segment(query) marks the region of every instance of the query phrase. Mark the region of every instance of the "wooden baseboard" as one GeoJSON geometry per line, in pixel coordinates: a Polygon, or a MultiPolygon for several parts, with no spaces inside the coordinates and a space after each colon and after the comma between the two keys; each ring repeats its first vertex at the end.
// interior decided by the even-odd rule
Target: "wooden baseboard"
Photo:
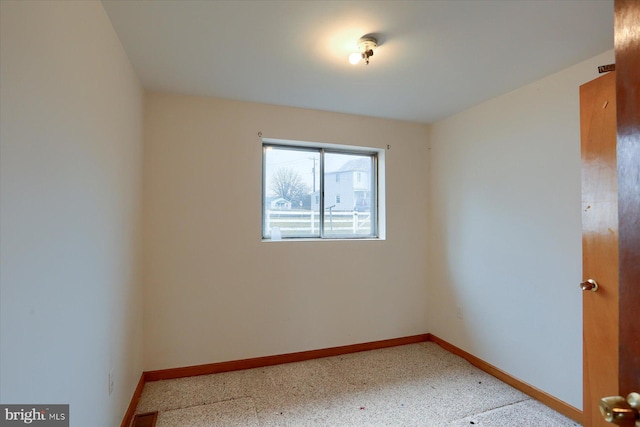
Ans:
{"type": "Polygon", "coordinates": [[[129,427],[132,421],[134,414],[136,408],[144,387],[145,381],[144,372],[140,377],[140,378],[133,395],[129,405],[122,422],[120,427],[129,427]]]}
{"type": "Polygon", "coordinates": [[[431,334],[428,334],[428,340],[437,344],[446,350],[463,358],[473,365],[517,389],[564,415],[581,424],[583,423],[583,412],[576,408],[527,383],[520,380],[492,365],[465,351],[431,334]]]}
{"type": "Polygon", "coordinates": [[[144,373],[144,381],[153,381],[211,374],[246,369],[256,368],[280,364],[296,362],[351,353],[359,352],[428,341],[428,333],[405,337],[329,348],[248,359],[224,362],[169,369],[149,371],[144,373]]]}

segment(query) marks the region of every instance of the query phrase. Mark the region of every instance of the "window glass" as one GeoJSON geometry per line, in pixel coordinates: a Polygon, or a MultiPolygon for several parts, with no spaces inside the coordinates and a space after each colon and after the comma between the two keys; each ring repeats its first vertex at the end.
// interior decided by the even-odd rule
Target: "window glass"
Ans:
{"type": "Polygon", "coordinates": [[[320,237],[319,217],[319,200],[318,193],[320,176],[319,171],[320,153],[316,151],[276,147],[265,147],[264,154],[263,215],[264,224],[263,237],[270,238],[272,229],[276,231],[276,235],[282,238],[291,237],[320,237]]]}
{"type": "Polygon", "coordinates": [[[337,237],[358,235],[369,236],[374,234],[374,228],[375,223],[372,219],[370,200],[373,189],[373,159],[371,155],[363,155],[347,153],[327,152],[325,156],[324,171],[325,175],[324,236],[337,237]],[[336,179],[330,179],[331,175],[336,175],[336,179]],[[359,173],[361,177],[360,183],[357,179],[359,173]]]}
{"type": "Polygon", "coordinates": [[[333,146],[330,150],[319,147],[302,147],[263,143],[263,239],[318,238],[350,238],[377,237],[377,193],[377,154],[336,150],[333,146]]]}

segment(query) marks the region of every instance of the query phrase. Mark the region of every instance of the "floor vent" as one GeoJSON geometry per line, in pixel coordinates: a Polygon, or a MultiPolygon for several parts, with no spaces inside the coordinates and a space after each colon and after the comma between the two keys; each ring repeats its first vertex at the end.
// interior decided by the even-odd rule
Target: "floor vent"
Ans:
{"type": "Polygon", "coordinates": [[[152,412],[140,414],[135,415],[133,421],[132,427],[155,427],[158,413],[156,410],[156,412],[152,412]]]}

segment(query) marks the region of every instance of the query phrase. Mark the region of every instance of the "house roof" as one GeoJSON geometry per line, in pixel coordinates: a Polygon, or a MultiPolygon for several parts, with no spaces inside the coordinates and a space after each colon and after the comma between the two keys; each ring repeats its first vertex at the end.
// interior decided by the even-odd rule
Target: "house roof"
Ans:
{"type": "Polygon", "coordinates": [[[371,160],[368,158],[359,158],[347,162],[340,168],[339,168],[337,172],[355,171],[368,172],[371,170],[371,160]]]}
{"type": "Polygon", "coordinates": [[[290,201],[284,198],[277,196],[269,196],[265,197],[265,202],[270,203],[282,201],[289,202],[290,204],[290,201]]]}

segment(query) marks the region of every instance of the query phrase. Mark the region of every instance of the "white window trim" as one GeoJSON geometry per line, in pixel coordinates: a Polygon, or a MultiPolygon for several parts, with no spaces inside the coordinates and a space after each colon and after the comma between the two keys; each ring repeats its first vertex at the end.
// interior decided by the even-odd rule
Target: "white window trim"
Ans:
{"type": "MultiPolygon", "coordinates": [[[[265,174],[264,155],[265,145],[279,146],[297,148],[307,148],[323,150],[327,152],[335,152],[349,154],[376,154],[376,180],[374,184],[376,193],[376,226],[377,236],[349,237],[331,237],[325,236],[315,237],[285,238],[277,240],[261,237],[263,242],[341,241],[386,241],[386,162],[385,149],[381,148],[314,142],[261,137],[262,161],[262,203],[260,216],[261,220],[261,233],[264,237],[264,213],[265,193],[264,188],[265,174]]],[[[320,169],[321,183],[324,183],[324,166],[321,161],[320,169]]],[[[324,203],[323,190],[323,185],[320,184],[320,204],[324,203]]]]}

